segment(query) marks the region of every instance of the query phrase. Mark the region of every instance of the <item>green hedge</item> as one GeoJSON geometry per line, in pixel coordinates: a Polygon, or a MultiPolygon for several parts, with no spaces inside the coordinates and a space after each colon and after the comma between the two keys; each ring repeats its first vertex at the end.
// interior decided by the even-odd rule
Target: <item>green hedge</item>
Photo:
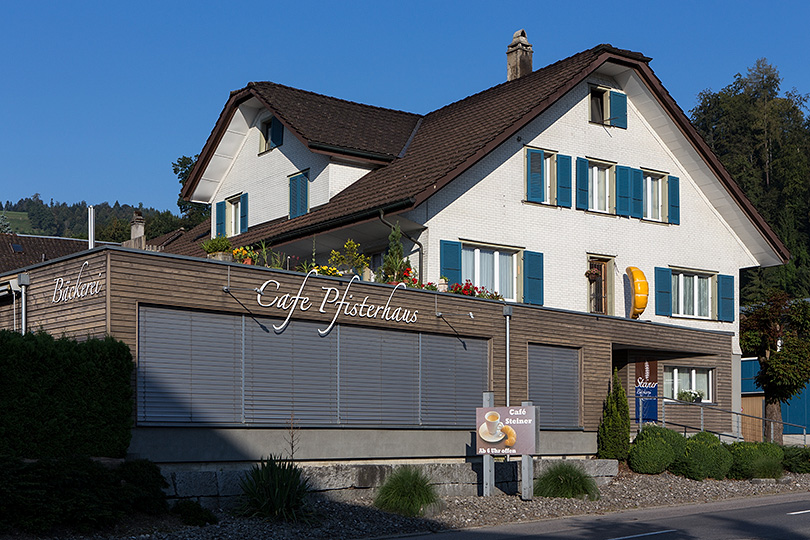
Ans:
{"type": "Polygon", "coordinates": [[[785,447],[783,455],[783,467],[790,472],[803,474],[810,473],[810,448],[800,447],[785,447]]]}
{"type": "Polygon", "coordinates": [[[675,458],[675,453],[671,445],[661,435],[653,435],[634,442],[630,450],[628,460],[628,464],[631,470],[638,473],[647,474],[659,474],[665,471],[673,462],[675,458]]]}
{"type": "Polygon", "coordinates": [[[784,458],[784,453],[781,447],[775,444],[766,442],[741,442],[735,442],[727,446],[733,458],[733,463],[728,474],[729,478],[738,479],[748,479],[762,476],[763,463],[767,463],[771,464],[775,463],[780,464],[784,458]]]}
{"type": "Polygon", "coordinates": [[[123,457],[129,445],[133,406],[131,380],[134,364],[128,345],[109,337],[78,342],[64,338],[56,339],[45,333],[30,333],[25,335],[0,329],[0,449],[0,455],[28,458],[38,458],[77,455],[123,457]]]}
{"type": "Polygon", "coordinates": [[[671,465],[669,470],[673,473],[695,480],[702,480],[706,478],[722,479],[726,477],[733,463],[732,455],[716,436],[706,432],[701,432],[687,440],[684,454],[671,465]]]}
{"type": "Polygon", "coordinates": [[[656,437],[664,439],[671,447],[673,451],[673,461],[681,456],[685,449],[687,439],[679,433],[670,429],[654,424],[645,424],[636,437],[634,442],[639,443],[650,437],[656,437]]]}

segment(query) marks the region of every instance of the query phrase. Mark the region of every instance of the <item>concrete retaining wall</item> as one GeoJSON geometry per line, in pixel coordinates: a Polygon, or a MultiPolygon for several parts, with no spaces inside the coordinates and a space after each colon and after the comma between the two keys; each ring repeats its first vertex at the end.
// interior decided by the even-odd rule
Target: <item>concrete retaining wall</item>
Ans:
{"type": "MultiPolygon", "coordinates": [[[[221,467],[214,469],[203,465],[191,468],[187,465],[180,466],[162,465],[161,469],[170,486],[166,491],[170,499],[193,499],[210,508],[230,508],[235,505],[241,492],[240,479],[249,468],[242,465],[225,468],[221,467]]],[[[351,500],[361,497],[372,496],[385,479],[398,465],[382,464],[331,464],[318,466],[302,465],[306,476],[316,494],[337,500],[351,500]]],[[[480,495],[482,491],[482,460],[463,463],[418,463],[410,465],[421,469],[431,478],[440,496],[459,496],[480,495]]],[[[496,489],[506,494],[514,495],[520,492],[520,461],[495,463],[496,489]]],[[[583,459],[585,460],[567,460],[580,466],[602,486],[618,474],[618,462],[611,460],[583,459]]],[[[534,477],[559,460],[536,458],[534,464],[534,477]]]]}

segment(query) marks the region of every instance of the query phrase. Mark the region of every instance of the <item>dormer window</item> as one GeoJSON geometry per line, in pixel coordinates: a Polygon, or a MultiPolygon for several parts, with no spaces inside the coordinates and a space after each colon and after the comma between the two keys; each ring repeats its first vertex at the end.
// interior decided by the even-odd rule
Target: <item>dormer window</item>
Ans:
{"type": "Polygon", "coordinates": [[[269,151],[283,144],[283,140],[284,128],[280,121],[275,117],[271,117],[261,123],[261,139],[259,152],[261,153],[269,151]]]}
{"type": "Polygon", "coordinates": [[[590,88],[589,101],[589,118],[590,122],[607,126],[612,126],[627,129],[627,97],[624,93],[604,87],[598,86],[593,86],[590,88]]]}

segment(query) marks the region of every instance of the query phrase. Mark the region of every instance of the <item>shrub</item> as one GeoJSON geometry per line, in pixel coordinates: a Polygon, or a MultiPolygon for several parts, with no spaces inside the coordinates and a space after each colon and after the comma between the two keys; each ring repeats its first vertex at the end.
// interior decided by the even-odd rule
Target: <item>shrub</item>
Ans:
{"type": "Polygon", "coordinates": [[[302,469],[292,461],[270,455],[267,460],[263,460],[252,468],[240,482],[243,493],[242,498],[238,511],[241,515],[259,517],[267,519],[280,519],[286,521],[297,521],[306,517],[306,498],[310,490],[308,480],[302,477],[302,469]]]}
{"type": "Polygon", "coordinates": [[[397,469],[383,482],[374,500],[374,505],[382,510],[412,517],[422,515],[425,508],[437,502],[438,497],[434,486],[430,484],[430,480],[428,476],[414,467],[405,466],[397,469]]]}
{"type": "Polygon", "coordinates": [[[659,435],[649,436],[639,441],[638,438],[631,447],[628,458],[628,464],[631,470],[638,473],[647,474],[659,474],[665,471],[672,464],[675,459],[675,453],[672,447],[664,438],[659,435]]]}
{"type": "Polygon", "coordinates": [[[783,467],[790,472],[803,474],[810,473],[810,448],[800,447],[785,447],[783,453],[783,467]]]}
{"type": "Polygon", "coordinates": [[[152,515],[162,514],[168,511],[168,504],[163,489],[169,487],[158,466],[149,460],[141,459],[124,462],[118,469],[118,474],[121,480],[121,488],[124,504],[133,510],[152,515]]]}
{"type": "Polygon", "coordinates": [[[562,461],[547,468],[534,482],[534,495],[540,497],[563,498],[587,498],[591,500],[599,500],[599,491],[594,479],[589,476],[579,467],[571,463],[562,461]]]}
{"type": "Polygon", "coordinates": [[[229,239],[224,236],[220,235],[201,242],[202,249],[207,253],[224,252],[230,252],[232,248],[229,239]]]}
{"type": "Polygon", "coordinates": [[[687,440],[689,440],[708,445],[717,445],[722,444],[718,437],[712,433],[704,431],[702,431],[695,434],[687,440]]]}
{"type": "Polygon", "coordinates": [[[196,501],[188,499],[184,499],[176,502],[172,508],[172,513],[177,514],[185,525],[196,526],[204,526],[208,524],[214,524],[218,523],[218,519],[212,511],[203,507],[196,501]]]}
{"type": "Polygon", "coordinates": [[[58,340],[43,332],[23,334],[0,329],[0,412],[0,454],[31,459],[76,455],[124,457],[130,441],[133,409],[131,375],[134,365],[128,345],[109,337],[78,342],[64,338],[58,340]]]}
{"type": "Polygon", "coordinates": [[[602,417],[597,434],[597,454],[600,459],[615,459],[623,461],[627,459],[630,447],[629,436],[629,410],[626,393],[620,381],[617,370],[614,370],[612,388],[604,402],[602,417]]]}
{"type": "Polygon", "coordinates": [[[682,455],[685,449],[687,439],[679,433],[670,429],[653,424],[645,424],[636,437],[635,442],[637,443],[642,441],[649,437],[658,437],[662,438],[669,444],[672,449],[674,454],[673,461],[682,455]]]}
{"type": "Polygon", "coordinates": [[[784,473],[781,460],[771,455],[760,455],[752,464],[751,469],[753,478],[773,478],[777,479],[782,477],[784,473]]]}
{"type": "Polygon", "coordinates": [[[712,438],[704,436],[691,438],[687,441],[684,454],[670,466],[670,472],[695,480],[702,480],[708,477],[719,479],[725,478],[732,464],[733,459],[729,451],[713,434],[712,438]]]}

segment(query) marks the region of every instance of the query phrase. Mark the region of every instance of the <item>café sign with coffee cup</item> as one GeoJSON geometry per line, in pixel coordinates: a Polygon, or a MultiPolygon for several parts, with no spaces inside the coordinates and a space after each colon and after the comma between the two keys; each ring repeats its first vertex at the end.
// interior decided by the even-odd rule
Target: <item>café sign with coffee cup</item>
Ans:
{"type": "Polygon", "coordinates": [[[535,406],[530,406],[512,407],[485,407],[476,409],[476,443],[478,455],[530,455],[536,453],[536,436],[537,430],[535,406]]]}

